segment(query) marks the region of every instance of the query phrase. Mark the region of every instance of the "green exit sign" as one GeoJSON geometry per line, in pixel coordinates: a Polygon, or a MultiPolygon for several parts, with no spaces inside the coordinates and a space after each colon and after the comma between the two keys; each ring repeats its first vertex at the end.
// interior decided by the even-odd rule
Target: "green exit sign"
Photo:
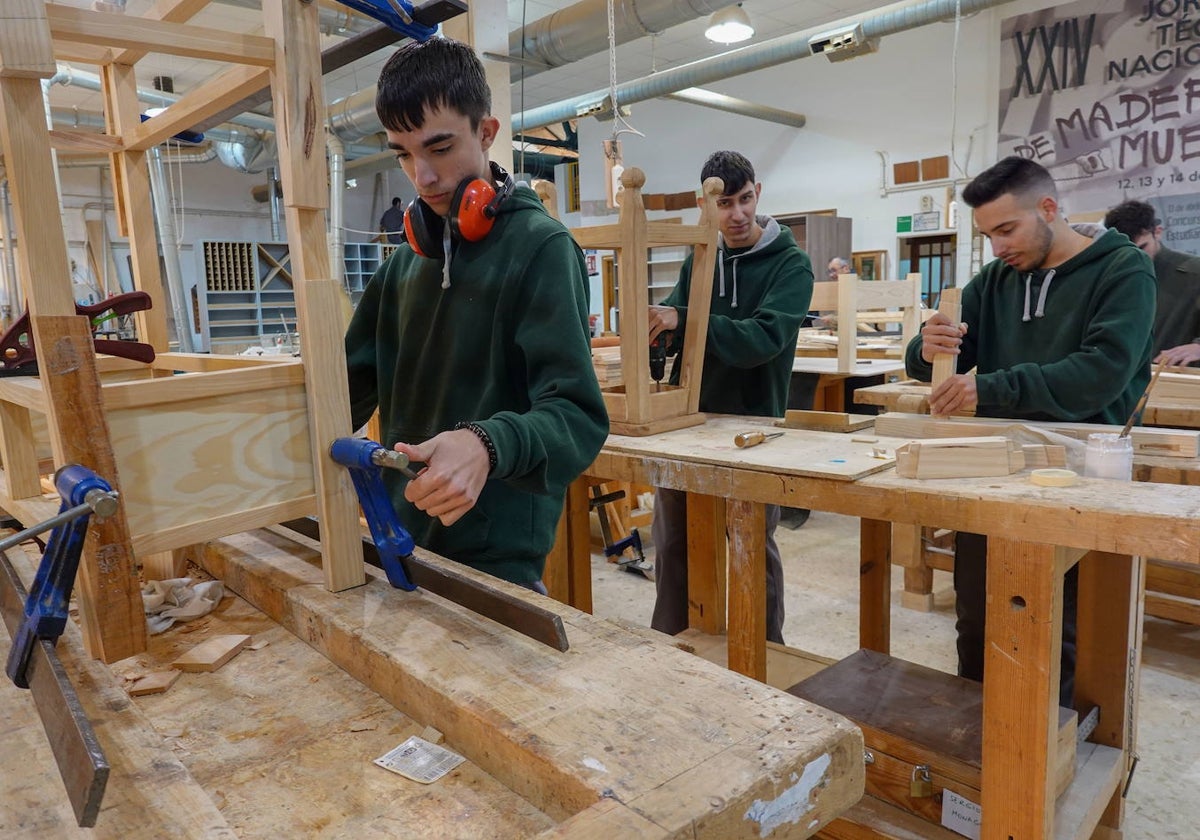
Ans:
{"type": "Polygon", "coordinates": [[[898,216],[896,222],[896,229],[897,233],[904,233],[912,231],[912,223],[913,219],[911,215],[907,215],[903,216],[898,216]]]}

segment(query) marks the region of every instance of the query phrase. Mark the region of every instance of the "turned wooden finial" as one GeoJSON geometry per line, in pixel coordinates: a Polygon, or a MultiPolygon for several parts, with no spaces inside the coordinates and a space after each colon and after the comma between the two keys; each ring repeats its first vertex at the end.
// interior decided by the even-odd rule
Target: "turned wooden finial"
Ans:
{"type": "Polygon", "coordinates": [[[646,180],[644,172],[640,168],[634,167],[629,167],[624,170],[621,176],[621,182],[625,189],[636,189],[640,190],[644,185],[646,180]]]}
{"type": "Polygon", "coordinates": [[[704,180],[702,187],[705,194],[713,196],[715,198],[721,196],[724,191],[724,184],[721,178],[713,176],[704,180]]]}

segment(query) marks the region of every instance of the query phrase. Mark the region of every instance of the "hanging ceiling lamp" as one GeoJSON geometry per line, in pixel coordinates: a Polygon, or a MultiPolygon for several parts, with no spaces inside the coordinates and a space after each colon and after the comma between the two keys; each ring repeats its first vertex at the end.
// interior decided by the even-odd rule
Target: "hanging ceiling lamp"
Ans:
{"type": "Polygon", "coordinates": [[[741,3],[717,10],[711,17],[709,24],[705,31],[706,38],[713,42],[725,44],[737,43],[750,39],[754,34],[754,29],[748,16],[741,3]]]}

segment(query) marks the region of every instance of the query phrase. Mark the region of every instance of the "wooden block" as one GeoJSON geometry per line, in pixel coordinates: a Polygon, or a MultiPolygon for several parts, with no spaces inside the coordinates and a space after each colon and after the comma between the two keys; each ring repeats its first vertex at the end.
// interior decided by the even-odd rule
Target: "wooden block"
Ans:
{"type": "Polygon", "coordinates": [[[1020,445],[1006,438],[980,436],[914,441],[896,448],[896,473],[902,477],[924,479],[1003,476],[1022,470],[1025,465],[1024,453],[1020,445]]]}
{"type": "Polygon", "coordinates": [[[444,737],[442,732],[432,726],[426,726],[418,736],[428,742],[435,745],[443,743],[444,737]]]}
{"type": "Polygon", "coordinates": [[[910,183],[917,183],[920,179],[920,165],[918,161],[909,161],[907,162],[897,163],[893,165],[893,178],[894,184],[898,185],[910,183]]]}
{"type": "Polygon", "coordinates": [[[945,179],[949,177],[949,157],[945,155],[922,159],[920,161],[921,180],[925,181],[945,179]]]}
{"type": "Polygon", "coordinates": [[[216,671],[243,649],[250,641],[250,635],[221,635],[212,638],[196,646],[172,662],[172,667],[181,671],[194,672],[209,672],[216,671]]]}
{"type": "Polygon", "coordinates": [[[139,678],[128,690],[129,696],[142,696],[166,692],[178,679],[182,675],[182,670],[172,670],[151,673],[139,678]]]}
{"type": "Polygon", "coordinates": [[[776,424],[791,428],[800,428],[824,431],[845,432],[855,431],[873,425],[875,416],[852,414],[841,412],[832,412],[801,410],[788,410],[782,423],[776,424]]]}

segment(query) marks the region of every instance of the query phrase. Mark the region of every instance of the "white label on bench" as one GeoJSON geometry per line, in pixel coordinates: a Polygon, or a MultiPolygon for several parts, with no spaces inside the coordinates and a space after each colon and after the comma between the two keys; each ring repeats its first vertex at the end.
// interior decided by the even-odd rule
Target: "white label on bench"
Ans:
{"type": "Polygon", "coordinates": [[[980,836],[981,816],[981,806],[963,797],[948,789],[943,789],[943,796],[941,825],[972,840],[979,840],[980,836]]]}

